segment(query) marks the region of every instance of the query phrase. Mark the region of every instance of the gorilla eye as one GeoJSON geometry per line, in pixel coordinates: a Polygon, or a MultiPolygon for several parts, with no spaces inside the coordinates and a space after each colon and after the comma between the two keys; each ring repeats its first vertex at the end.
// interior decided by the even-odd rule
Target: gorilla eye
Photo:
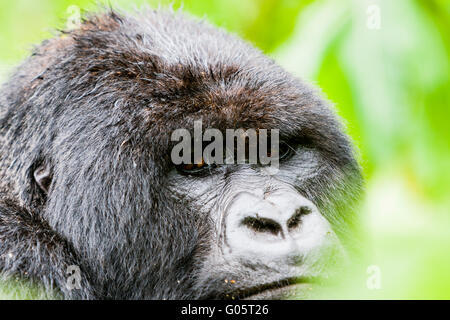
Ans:
{"type": "Polygon", "coordinates": [[[201,160],[196,163],[188,164],[183,164],[176,166],[176,168],[180,173],[184,174],[193,175],[197,175],[209,172],[212,166],[207,164],[204,160],[203,157],[201,160]]]}
{"type": "Polygon", "coordinates": [[[290,158],[295,154],[295,150],[293,146],[292,148],[288,143],[282,141],[279,145],[279,159],[282,160],[286,160],[290,158]]]}

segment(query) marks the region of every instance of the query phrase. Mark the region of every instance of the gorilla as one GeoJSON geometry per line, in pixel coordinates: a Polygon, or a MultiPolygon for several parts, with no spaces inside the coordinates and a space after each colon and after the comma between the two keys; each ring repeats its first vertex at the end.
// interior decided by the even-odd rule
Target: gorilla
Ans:
{"type": "Polygon", "coordinates": [[[173,10],[147,8],[131,14],[109,9],[87,15],[77,29],[61,32],[33,49],[31,56],[16,69],[0,90],[0,272],[2,279],[24,279],[43,286],[52,296],[68,299],[280,299],[309,286],[337,280],[359,248],[356,207],[362,188],[362,175],[353,146],[335,112],[317,90],[291,75],[248,43],[203,21],[173,10]],[[280,144],[279,171],[267,175],[262,164],[175,165],[171,159],[172,133],[181,127],[191,131],[197,119],[201,119],[204,129],[279,129],[280,144]]]}

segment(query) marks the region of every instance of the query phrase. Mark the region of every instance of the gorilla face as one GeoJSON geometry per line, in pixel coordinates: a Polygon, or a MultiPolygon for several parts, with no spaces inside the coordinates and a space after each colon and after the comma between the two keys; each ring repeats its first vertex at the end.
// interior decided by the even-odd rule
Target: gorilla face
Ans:
{"type": "MultiPolygon", "coordinates": [[[[248,44],[203,22],[193,21],[176,12],[145,11],[135,17],[113,13],[91,17],[77,30],[42,44],[4,87],[2,93],[6,110],[0,124],[2,136],[1,159],[2,191],[36,218],[45,230],[40,238],[19,251],[19,240],[6,242],[5,249],[22,255],[25,268],[13,268],[1,263],[4,272],[25,274],[60,290],[66,298],[174,299],[197,298],[282,298],[293,289],[339,276],[338,269],[347,262],[349,251],[357,245],[352,226],[356,220],[354,208],[361,184],[361,175],[350,144],[333,112],[314,90],[285,71],[248,44]],[[264,166],[246,164],[206,165],[194,168],[175,166],[170,157],[174,144],[170,138],[173,131],[182,128],[190,130],[199,118],[205,129],[279,129],[281,145],[288,147],[280,157],[279,172],[268,175],[264,166]],[[68,289],[64,275],[67,266],[76,264],[81,270],[81,288],[68,289]],[[47,268],[35,268],[41,262],[49,261],[47,268]]],[[[0,216],[12,211],[0,208],[0,216]]]]}
{"type": "MultiPolygon", "coordinates": [[[[186,216],[204,218],[209,231],[206,243],[208,249],[197,275],[200,297],[213,298],[235,298],[266,299],[283,298],[293,294],[306,295],[312,284],[322,283],[331,278],[338,278],[340,272],[349,261],[349,247],[353,241],[349,219],[355,219],[352,214],[352,203],[358,191],[359,173],[345,140],[340,131],[330,132],[337,123],[326,113],[313,114],[314,119],[308,119],[310,114],[301,107],[292,113],[292,117],[275,127],[287,129],[300,128],[283,135],[280,147],[287,146],[287,150],[280,152],[279,170],[275,174],[262,165],[239,164],[223,165],[208,164],[180,166],[174,168],[168,173],[167,188],[175,201],[185,202],[186,216]],[[304,127],[316,120],[321,126],[303,131],[304,127]],[[333,140],[322,140],[321,130],[328,131],[333,140]],[[292,119],[296,116],[303,119],[297,123],[292,119]]],[[[287,106],[268,111],[268,121],[277,122],[270,115],[281,115],[287,106]]],[[[322,105],[318,104],[307,107],[318,113],[322,105]]],[[[284,96],[280,91],[279,104],[283,103],[284,96]]],[[[262,127],[270,127],[260,123],[262,127]]]]}

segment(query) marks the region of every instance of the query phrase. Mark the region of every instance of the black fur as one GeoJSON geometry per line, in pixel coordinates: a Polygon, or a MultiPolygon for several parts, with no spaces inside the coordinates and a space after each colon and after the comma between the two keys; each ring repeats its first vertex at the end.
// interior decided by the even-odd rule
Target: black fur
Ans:
{"type": "Polygon", "coordinates": [[[4,275],[17,275],[43,282],[48,289],[57,289],[66,298],[192,298],[213,297],[220,293],[220,287],[198,271],[203,268],[211,237],[210,221],[182,198],[173,195],[166,178],[168,172],[173,169],[170,159],[170,134],[176,128],[191,128],[194,120],[203,118],[204,127],[227,128],[280,128],[282,138],[301,137],[310,139],[322,156],[324,171],[297,188],[325,209],[328,218],[344,238],[354,217],[351,208],[360,184],[359,170],[350,145],[333,113],[312,89],[293,77],[255,49],[241,40],[209,25],[169,11],[146,10],[134,16],[110,12],[88,17],[78,30],[67,32],[38,46],[1,89],[0,100],[0,269],[4,275]],[[68,265],[79,265],[82,272],[82,290],[69,290],[66,285],[68,265]],[[47,194],[32,175],[39,166],[49,169],[51,183],[47,194]]]}

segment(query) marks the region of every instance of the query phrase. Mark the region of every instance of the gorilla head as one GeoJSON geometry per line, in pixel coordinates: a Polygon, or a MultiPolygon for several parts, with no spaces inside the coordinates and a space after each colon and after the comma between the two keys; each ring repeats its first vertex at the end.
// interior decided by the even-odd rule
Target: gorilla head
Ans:
{"type": "Polygon", "coordinates": [[[353,209],[361,184],[361,174],[350,144],[333,112],[314,90],[288,73],[247,43],[209,25],[173,12],[145,10],[133,16],[111,12],[90,16],[76,29],[41,44],[3,87],[0,96],[0,266],[3,274],[25,277],[44,284],[49,289],[57,289],[65,298],[176,299],[183,298],[279,298],[295,287],[339,276],[337,266],[344,265],[357,242],[352,226],[356,220],[353,209]],[[190,165],[176,166],[170,158],[175,143],[170,137],[177,128],[192,130],[200,118],[204,129],[278,129],[280,142],[279,171],[268,175],[264,166],[258,164],[190,165]],[[75,287],[68,285],[68,266],[79,268],[79,284],[75,287]]]}

